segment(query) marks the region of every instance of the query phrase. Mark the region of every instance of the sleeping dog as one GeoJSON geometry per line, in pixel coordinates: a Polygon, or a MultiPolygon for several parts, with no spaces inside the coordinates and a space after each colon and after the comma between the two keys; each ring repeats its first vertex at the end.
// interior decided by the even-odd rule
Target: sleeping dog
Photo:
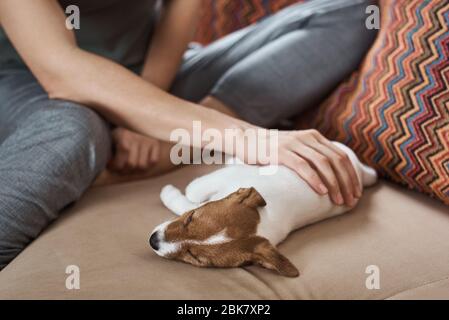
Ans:
{"type": "MultiPolygon", "coordinates": [[[[260,175],[260,167],[234,163],[212,173],[197,179],[189,184],[184,195],[176,188],[170,185],[163,188],[160,196],[164,205],[179,217],[156,227],[150,237],[150,244],[154,251],[160,256],[185,262],[200,267],[237,267],[250,264],[256,264],[275,271],[284,276],[291,277],[300,276],[297,268],[284,256],[276,248],[292,231],[305,226],[347,212],[349,207],[335,205],[328,195],[323,196],[319,195],[293,171],[283,166],[279,166],[273,175],[260,175]]],[[[352,150],[342,144],[334,143],[347,153],[363,186],[371,186],[378,180],[375,170],[361,163],[352,150]]]]}

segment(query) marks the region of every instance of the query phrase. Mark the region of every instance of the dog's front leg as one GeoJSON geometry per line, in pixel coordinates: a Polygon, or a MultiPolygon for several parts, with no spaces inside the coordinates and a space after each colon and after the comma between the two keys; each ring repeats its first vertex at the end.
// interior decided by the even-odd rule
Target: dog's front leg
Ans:
{"type": "Polygon", "coordinates": [[[200,204],[196,204],[191,202],[182,194],[180,190],[175,187],[171,185],[166,185],[161,191],[160,198],[164,205],[170,210],[177,215],[181,215],[200,206],[200,204]]]}

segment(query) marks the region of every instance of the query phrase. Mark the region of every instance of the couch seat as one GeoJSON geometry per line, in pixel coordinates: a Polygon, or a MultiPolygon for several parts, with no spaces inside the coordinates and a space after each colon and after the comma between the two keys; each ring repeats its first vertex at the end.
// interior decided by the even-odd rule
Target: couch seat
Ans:
{"type": "Polygon", "coordinates": [[[301,277],[293,279],[285,278],[255,266],[235,269],[200,269],[189,265],[160,258],[149,249],[148,238],[150,231],[158,224],[174,216],[159,202],[159,190],[168,182],[183,188],[193,178],[214,169],[200,166],[192,166],[159,178],[136,183],[92,189],[74,206],[66,211],[61,217],[8,266],[0,274],[0,299],[298,299],[401,299],[434,298],[449,299],[449,208],[434,200],[383,181],[367,191],[357,208],[349,213],[296,231],[279,247],[301,271],[301,277]],[[67,265],[77,265],[80,269],[80,290],[68,290],[65,286],[67,265]],[[380,273],[380,289],[368,290],[365,284],[368,275],[365,268],[371,265],[379,266],[380,273]]]}

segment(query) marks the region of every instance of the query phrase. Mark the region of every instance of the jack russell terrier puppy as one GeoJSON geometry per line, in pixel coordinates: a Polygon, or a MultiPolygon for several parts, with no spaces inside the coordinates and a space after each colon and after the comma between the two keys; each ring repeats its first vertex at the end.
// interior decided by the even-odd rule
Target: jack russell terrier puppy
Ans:
{"type": "MultiPolygon", "coordinates": [[[[300,276],[297,268],[275,248],[293,231],[307,225],[347,212],[349,207],[335,205],[328,195],[320,196],[293,171],[283,166],[279,166],[273,175],[260,175],[261,167],[234,163],[195,180],[189,184],[184,195],[176,188],[170,185],[163,188],[160,196],[164,205],[179,217],[156,227],[150,237],[150,245],[160,257],[182,261],[200,267],[237,267],[250,264],[256,264],[275,271],[284,276],[291,277],[300,276]]],[[[377,175],[375,170],[361,163],[352,150],[342,144],[334,143],[347,153],[363,186],[372,186],[377,180],[377,175]]]]}

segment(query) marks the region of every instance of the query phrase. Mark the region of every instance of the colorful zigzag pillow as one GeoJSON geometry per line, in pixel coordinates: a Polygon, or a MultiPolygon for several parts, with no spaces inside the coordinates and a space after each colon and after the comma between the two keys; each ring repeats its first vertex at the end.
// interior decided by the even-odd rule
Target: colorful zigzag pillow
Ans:
{"type": "Polygon", "coordinates": [[[269,15],[274,13],[292,4],[299,2],[303,2],[306,0],[203,0],[204,2],[199,25],[195,41],[203,44],[207,44],[237,30],[254,23],[269,15]]]}
{"type": "Polygon", "coordinates": [[[449,205],[449,2],[445,0],[380,0],[381,12],[381,28],[377,39],[358,72],[339,87],[323,105],[302,118],[300,128],[315,127],[329,138],[341,141],[353,148],[364,161],[378,170],[382,175],[416,190],[432,195],[449,205]]]}

